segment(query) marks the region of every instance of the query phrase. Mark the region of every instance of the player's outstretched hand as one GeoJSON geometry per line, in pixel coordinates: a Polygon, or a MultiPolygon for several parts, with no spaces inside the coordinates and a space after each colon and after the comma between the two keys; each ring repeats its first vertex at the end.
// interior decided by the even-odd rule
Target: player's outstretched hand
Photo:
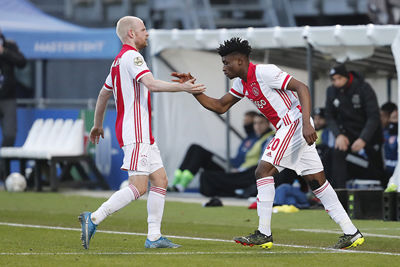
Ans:
{"type": "Polygon", "coordinates": [[[306,124],[304,125],[303,126],[303,135],[307,143],[307,144],[311,146],[317,139],[318,138],[315,130],[312,126],[311,124],[306,124]]]}
{"type": "Polygon", "coordinates": [[[95,127],[93,126],[90,132],[90,137],[89,135],[90,140],[93,144],[97,144],[99,143],[100,135],[104,140],[104,131],[102,127],[95,127]]]}
{"type": "Polygon", "coordinates": [[[196,80],[197,79],[193,77],[190,72],[188,73],[184,73],[172,72],[171,75],[172,76],[179,79],[174,79],[171,81],[176,82],[183,83],[189,81],[189,80],[193,80],[192,82],[193,84],[196,80]]]}
{"type": "Polygon", "coordinates": [[[183,83],[183,85],[184,91],[185,91],[192,94],[198,94],[203,93],[206,89],[205,85],[201,84],[194,84],[194,80],[196,79],[192,79],[183,83]]]}

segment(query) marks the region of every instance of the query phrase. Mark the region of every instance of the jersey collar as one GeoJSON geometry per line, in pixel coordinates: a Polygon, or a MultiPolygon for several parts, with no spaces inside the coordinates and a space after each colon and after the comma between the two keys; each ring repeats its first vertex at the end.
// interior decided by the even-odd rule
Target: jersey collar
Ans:
{"type": "Polygon", "coordinates": [[[247,76],[247,81],[246,81],[247,83],[251,82],[254,78],[255,77],[255,73],[256,65],[251,62],[249,64],[247,76]]]}
{"type": "Polygon", "coordinates": [[[123,44],[122,49],[127,50],[133,50],[137,52],[137,49],[127,44],[123,44]]]}

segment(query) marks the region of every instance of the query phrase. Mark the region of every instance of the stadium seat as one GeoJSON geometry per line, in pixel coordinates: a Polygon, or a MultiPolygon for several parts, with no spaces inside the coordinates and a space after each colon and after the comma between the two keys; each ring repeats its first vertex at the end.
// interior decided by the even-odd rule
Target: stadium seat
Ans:
{"type": "Polygon", "coordinates": [[[41,191],[41,178],[44,170],[50,168],[49,182],[52,190],[56,191],[61,179],[62,180],[72,179],[70,173],[71,167],[76,167],[88,186],[96,186],[100,185],[103,189],[109,189],[102,175],[98,170],[91,157],[85,153],[84,141],[85,135],[85,127],[83,119],[71,120],[73,119],[37,119],[33,124],[22,147],[8,147],[0,148],[0,157],[6,164],[6,172],[10,173],[10,160],[20,160],[20,172],[25,176],[25,168],[26,162],[31,160],[35,161],[34,185],[37,191],[41,191]],[[95,175],[100,183],[95,183],[90,180],[86,169],[82,167],[81,162],[85,162],[88,167],[95,175]],[[57,166],[61,167],[61,176],[57,178],[57,166]]]}
{"type": "Polygon", "coordinates": [[[21,147],[6,147],[0,148],[0,156],[1,158],[14,157],[18,157],[19,155],[23,155],[23,151],[31,150],[33,146],[34,147],[36,141],[39,135],[43,128],[44,120],[42,119],[37,119],[33,124],[30,130],[23,146],[21,147]]]}

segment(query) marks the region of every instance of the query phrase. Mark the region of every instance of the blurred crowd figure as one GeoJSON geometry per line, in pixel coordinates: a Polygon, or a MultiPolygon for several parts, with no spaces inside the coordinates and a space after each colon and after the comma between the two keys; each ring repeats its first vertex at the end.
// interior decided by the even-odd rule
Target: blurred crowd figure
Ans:
{"type": "Polygon", "coordinates": [[[260,113],[254,117],[253,124],[257,139],[245,155],[245,159],[238,169],[233,170],[233,172],[205,170],[200,174],[200,193],[206,196],[236,196],[236,190],[241,188],[245,190],[254,186],[256,194],[256,184],[255,171],[258,163],[263,154],[264,151],[269,142],[272,138],[275,132],[271,128],[268,119],[260,113]]]}
{"type": "Polygon", "coordinates": [[[384,151],[385,173],[387,181],[393,174],[396,166],[398,159],[398,154],[397,150],[398,144],[397,137],[398,139],[398,109],[396,104],[391,102],[387,102],[381,106],[381,112],[380,110],[381,117],[381,121],[383,130],[384,142],[384,151]]]}
{"type": "Polygon", "coordinates": [[[400,22],[400,1],[398,0],[369,0],[368,5],[368,13],[369,17],[374,24],[399,24],[400,22]]]}
{"type": "MultiPolygon", "coordinates": [[[[168,191],[177,192],[183,192],[200,169],[205,170],[220,171],[224,171],[227,163],[225,159],[217,154],[206,149],[200,145],[196,144],[192,144],[187,151],[179,168],[175,170],[173,183],[168,189],[168,191]]],[[[247,111],[244,115],[243,122],[243,126],[246,136],[241,142],[237,150],[236,156],[230,159],[230,165],[235,169],[245,168],[244,166],[248,165],[248,162],[244,164],[246,156],[247,152],[251,149],[253,145],[259,138],[256,133],[253,126],[254,118],[259,114],[255,111],[247,111]]]]}
{"type": "Polygon", "coordinates": [[[196,144],[191,145],[186,153],[180,167],[175,172],[175,176],[172,185],[167,189],[170,191],[183,192],[199,171],[201,171],[200,178],[200,192],[207,196],[234,196],[234,189],[243,188],[255,183],[254,171],[265,146],[275,132],[270,127],[269,121],[263,116],[257,112],[253,111],[249,111],[245,113],[243,121],[243,127],[246,133],[246,137],[239,146],[235,157],[231,158],[230,163],[233,169],[227,173],[225,167],[227,163],[226,159],[196,144]]]}
{"type": "MultiPolygon", "coordinates": [[[[3,147],[10,147],[14,146],[17,130],[17,106],[16,102],[17,90],[17,80],[15,76],[15,68],[24,68],[27,62],[24,56],[20,51],[17,45],[14,41],[5,38],[0,28],[0,120],[3,139],[1,145],[3,147]]],[[[4,174],[4,165],[2,161],[0,161],[0,180],[4,174]]]]}
{"type": "Polygon", "coordinates": [[[346,188],[346,181],[353,179],[361,179],[380,180],[382,186],[386,186],[387,181],[384,172],[382,153],[383,136],[380,119],[380,111],[376,95],[373,89],[364,79],[361,74],[354,71],[347,71],[345,64],[340,64],[331,69],[330,74],[332,85],[327,90],[325,112],[328,127],[335,137],[335,143],[330,162],[331,173],[329,178],[334,188],[346,188]]]}

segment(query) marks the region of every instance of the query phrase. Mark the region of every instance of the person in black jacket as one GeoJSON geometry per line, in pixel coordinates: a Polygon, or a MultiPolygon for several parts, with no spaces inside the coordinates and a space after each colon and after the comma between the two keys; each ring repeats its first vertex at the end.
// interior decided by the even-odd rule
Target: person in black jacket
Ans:
{"type": "MultiPolygon", "coordinates": [[[[16,80],[14,70],[15,67],[23,68],[26,64],[26,60],[23,54],[19,50],[14,41],[6,40],[0,29],[0,124],[3,135],[1,146],[5,147],[8,146],[13,146],[15,141],[17,128],[16,103],[16,80]]],[[[0,161],[0,180],[4,180],[5,170],[3,161],[0,161]]]]}
{"type": "Polygon", "coordinates": [[[26,60],[23,54],[19,50],[15,42],[6,40],[0,29],[0,117],[1,127],[3,134],[3,140],[1,146],[13,146],[15,141],[17,120],[16,115],[16,80],[14,70],[15,67],[22,68],[26,65],[26,60]]]}
{"type": "Polygon", "coordinates": [[[347,179],[368,179],[381,180],[382,186],[385,186],[383,171],[382,146],[383,139],[380,120],[380,112],[375,92],[360,74],[352,71],[348,72],[344,64],[341,64],[331,69],[330,75],[332,84],[327,90],[326,104],[325,113],[328,125],[335,137],[335,147],[332,159],[332,174],[331,181],[334,188],[345,188],[347,179]]]}

